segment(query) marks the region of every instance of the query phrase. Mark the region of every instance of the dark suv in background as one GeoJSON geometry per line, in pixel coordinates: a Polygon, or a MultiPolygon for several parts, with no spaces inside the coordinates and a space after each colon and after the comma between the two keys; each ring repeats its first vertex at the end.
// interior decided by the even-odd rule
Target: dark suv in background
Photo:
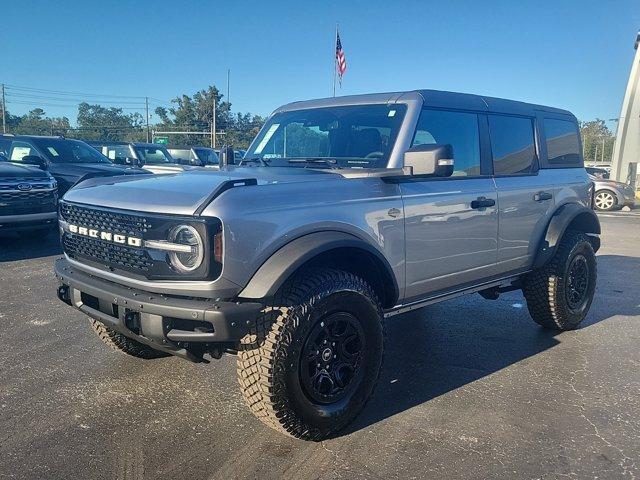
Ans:
{"type": "Polygon", "coordinates": [[[115,165],[106,157],[84,142],[60,137],[34,136],[3,134],[0,138],[0,153],[3,152],[9,162],[34,166],[47,171],[57,180],[60,197],[64,194],[67,190],[80,181],[88,178],[146,173],[143,169],[122,165],[115,165]]]}
{"type": "Polygon", "coordinates": [[[0,152],[0,232],[20,232],[34,230],[40,230],[44,233],[50,233],[57,225],[57,185],[55,179],[47,172],[35,167],[24,165],[20,165],[9,162],[3,152],[0,152]]]}

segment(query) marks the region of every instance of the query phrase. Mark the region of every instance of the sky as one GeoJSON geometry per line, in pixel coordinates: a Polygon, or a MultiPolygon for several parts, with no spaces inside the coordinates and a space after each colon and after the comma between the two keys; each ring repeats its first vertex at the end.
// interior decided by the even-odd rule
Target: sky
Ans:
{"type": "Polygon", "coordinates": [[[640,0],[474,1],[271,1],[68,1],[0,0],[0,83],[7,84],[7,110],[19,115],[41,104],[49,116],[65,115],[75,122],[76,100],[104,100],[103,106],[125,106],[128,112],[141,108],[141,98],[101,97],[97,95],[153,96],[152,107],[165,103],[179,94],[191,94],[214,83],[225,94],[229,68],[232,110],[266,115],[280,105],[291,101],[332,96],[336,22],[339,27],[348,67],[337,95],[409,90],[426,88],[483,94],[570,109],[581,120],[618,118],[634,53],[633,44],[640,25],[640,0]],[[80,93],[89,95],[54,95],[59,101],[32,97],[53,95],[16,89],[11,86],[80,93]]]}

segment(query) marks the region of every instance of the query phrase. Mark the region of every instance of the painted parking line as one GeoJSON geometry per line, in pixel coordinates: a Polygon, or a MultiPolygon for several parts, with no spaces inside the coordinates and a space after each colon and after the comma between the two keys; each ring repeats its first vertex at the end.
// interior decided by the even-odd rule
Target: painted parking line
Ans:
{"type": "Polygon", "coordinates": [[[602,213],[598,212],[597,214],[599,217],[610,218],[615,218],[634,217],[640,217],[640,212],[631,212],[609,213],[602,213]]]}

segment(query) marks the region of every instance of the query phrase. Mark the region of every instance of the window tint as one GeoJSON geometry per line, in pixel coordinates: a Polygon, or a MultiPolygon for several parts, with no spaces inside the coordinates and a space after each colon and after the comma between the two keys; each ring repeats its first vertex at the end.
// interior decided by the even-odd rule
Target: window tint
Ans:
{"type": "Polygon", "coordinates": [[[453,176],[475,176],[480,175],[480,153],[478,119],[477,115],[472,113],[431,110],[423,110],[419,120],[412,146],[427,144],[449,144],[453,147],[454,163],[454,169],[453,176]]]}
{"type": "Polygon", "coordinates": [[[139,158],[143,160],[145,163],[150,165],[155,164],[163,164],[172,163],[172,158],[166,149],[159,147],[134,147],[137,153],[139,158]]]}
{"type": "Polygon", "coordinates": [[[38,137],[32,140],[48,158],[48,160],[54,163],[109,163],[108,159],[94,148],[81,141],[58,138],[38,137]]]}
{"type": "Polygon", "coordinates": [[[123,160],[127,158],[132,156],[129,149],[129,145],[120,145],[116,146],[106,146],[107,157],[111,160],[123,160]]]}
{"type": "Polygon", "coordinates": [[[495,175],[521,174],[531,172],[536,158],[533,123],[530,118],[504,116],[500,115],[489,115],[489,122],[494,171],[495,175]]]}
{"type": "Polygon", "coordinates": [[[14,141],[12,144],[9,159],[14,162],[22,162],[23,157],[31,155],[36,156],[40,156],[38,152],[34,146],[26,142],[14,141]]]}
{"type": "Polygon", "coordinates": [[[548,160],[549,165],[580,165],[580,145],[577,126],[574,122],[555,119],[545,119],[544,121],[548,160]]]}

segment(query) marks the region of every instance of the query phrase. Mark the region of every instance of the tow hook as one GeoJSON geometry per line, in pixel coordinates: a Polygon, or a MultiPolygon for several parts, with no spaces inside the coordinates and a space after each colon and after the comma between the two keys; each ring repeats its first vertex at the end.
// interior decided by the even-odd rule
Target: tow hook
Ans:
{"type": "Polygon", "coordinates": [[[60,285],[57,290],[57,295],[60,300],[65,303],[69,305],[71,305],[70,295],[70,291],[69,286],[65,285],[60,285]]]}

